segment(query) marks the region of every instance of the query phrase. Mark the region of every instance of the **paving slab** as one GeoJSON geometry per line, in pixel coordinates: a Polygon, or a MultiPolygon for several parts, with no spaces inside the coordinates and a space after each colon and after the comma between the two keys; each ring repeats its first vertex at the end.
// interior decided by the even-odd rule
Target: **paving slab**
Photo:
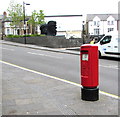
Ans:
{"type": "Polygon", "coordinates": [[[8,64],[3,63],[2,66],[2,114],[5,115],[118,115],[118,99],[113,98],[102,94],[99,94],[100,98],[98,101],[85,101],[81,100],[81,90],[80,86],[79,86],[65,82],[61,80],[55,79],[54,78],[43,75],[31,72],[21,68],[12,66],[8,64]]]}

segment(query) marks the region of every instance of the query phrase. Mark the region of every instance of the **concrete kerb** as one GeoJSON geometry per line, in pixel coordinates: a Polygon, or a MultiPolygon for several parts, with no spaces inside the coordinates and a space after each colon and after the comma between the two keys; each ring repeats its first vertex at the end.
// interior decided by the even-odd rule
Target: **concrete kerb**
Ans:
{"type": "Polygon", "coordinates": [[[2,44],[10,45],[15,46],[23,47],[27,48],[36,49],[47,51],[57,52],[62,53],[71,54],[76,55],[80,55],[80,52],[73,51],[69,50],[65,50],[68,48],[61,49],[61,48],[58,49],[54,48],[56,49],[51,48],[43,47],[35,45],[24,44],[13,42],[3,41],[2,39],[2,44]]]}

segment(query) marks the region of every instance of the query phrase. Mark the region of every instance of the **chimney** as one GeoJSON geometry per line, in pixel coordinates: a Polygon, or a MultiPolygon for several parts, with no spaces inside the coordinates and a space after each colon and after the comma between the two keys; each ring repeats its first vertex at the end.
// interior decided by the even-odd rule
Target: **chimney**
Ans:
{"type": "Polygon", "coordinates": [[[7,14],[4,10],[3,15],[4,18],[7,17],[7,14]]]}

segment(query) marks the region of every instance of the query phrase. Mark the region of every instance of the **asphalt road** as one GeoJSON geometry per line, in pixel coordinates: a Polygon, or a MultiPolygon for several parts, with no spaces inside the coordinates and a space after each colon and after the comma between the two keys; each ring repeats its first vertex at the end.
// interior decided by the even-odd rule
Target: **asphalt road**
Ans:
{"type": "MultiPolygon", "coordinates": [[[[6,62],[7,62],[20,66],[43,73],[63,79],[77,83],[80,83],[80,58],[78,55],[74,55],[70,54],[62,53],[47,51],[33,49],[21,47],[6,45],[3,44],[1,50],[2,48],[2,60],[6,62]]],[[[120,69],[118,66],[118,60],[105,58],[103,59],[99,59],[99,86],[100,90],[111,94],[118,95],[118,71],[120,71],[120,69]]]]}

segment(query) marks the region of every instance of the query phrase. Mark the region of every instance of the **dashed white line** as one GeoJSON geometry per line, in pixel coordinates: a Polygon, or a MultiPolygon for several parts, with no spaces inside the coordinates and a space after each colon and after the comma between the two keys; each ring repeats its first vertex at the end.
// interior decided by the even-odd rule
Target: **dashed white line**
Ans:
{"type": "Polygon", "coordinates": [[[14,49],[6,48],[0,47],[0,49],[8,50],[13,51],[14,51],[14,49]]]}
{"type": "Polygon", "coordinates": [[[27,53],[35,55],[46,56],[43,54],[35,53],[31,52],[27,52],[27,53]]]}
{"type": "Polygon", "coordinates": [[[26,52],[30,54],[43,56],[48,57],[60,59],[64,58],[62,57],[55,56],[42,54],[38,53],[28,52],[26,52]]]}
{"type": "Polygon", "coordinates": [[[101,67],[107,68],[118,69],[116,70],[120,69],[118,66],[119,65],[106,65],[108,66],[102,65],[98,65],[101,67]]]}

